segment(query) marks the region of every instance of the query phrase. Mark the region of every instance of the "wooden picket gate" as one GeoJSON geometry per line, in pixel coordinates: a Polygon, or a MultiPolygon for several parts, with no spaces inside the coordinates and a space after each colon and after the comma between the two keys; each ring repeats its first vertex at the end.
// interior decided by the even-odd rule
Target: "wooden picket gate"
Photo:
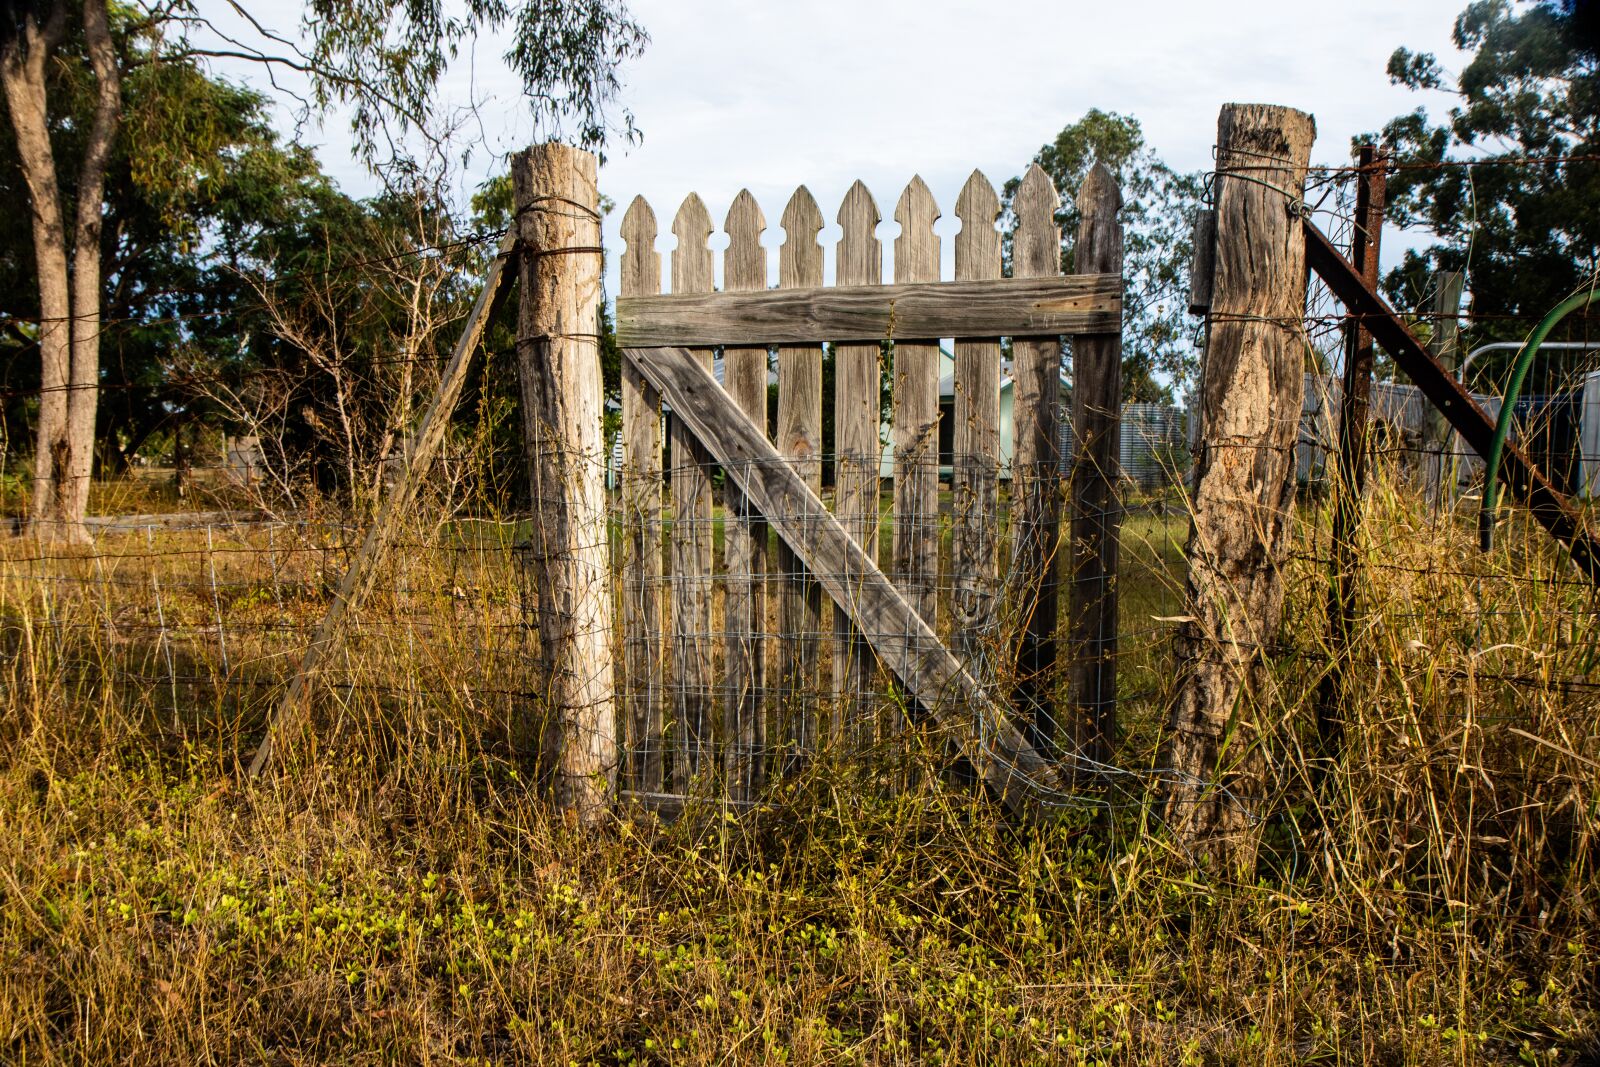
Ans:
{"type": "Polygon", "coordinates": [[[1062,277],[1058,195],[1044,171],[1032,166],[1015,195],[1011,277],[1002,277],[1001,202],[990,182],[975,171],[956,202],[955,280],[940,281],[939,207],[919,177],[899,197],[892,283],[883,278],[878,206],[858,181],[840,206],[835,286],[823,286],[822,212],[803,185],[784,207],[777,288],[769,288],[762,210],[745,190],[727,212],[723,290],[713,291],[712,218],[692,192],[674,216],[670,293],[663,294],[656,214],[640,197],[625,212],[616,333],[623,348],[621,444],[621,789],[638,801],[663,802],[714,786],[740,802],[831,745],[849,750],[935,722],[998,794],[1019,805],[1031,787],[1061,787],[1060,747],[1098,752],[1089,736],[1107,719],[1115,677],[1115,468],[1121,312],[1119,198],[1109,172],[1097,167],[1085,185],[1077,274],[1062,277]],[[1079,453],[1095,461],[1075,464],[1073,541],[1063,554],[1057,418],[1063,336],[1094,363],[1077,368],[1074,425],[1079,453]],[[1092,662],[1073,678],[1078,728],[1058,722],[1050,696],[1056,652],[1058,554],[1070,556],[1075,654],[1092,662]],[[954,407],[947,518],[941,518],[939,437],[940,339],[954,338],[954,407]],[[887,532],[880,522],[880,373],[890,368],[892,496],[887,532]],[[1014,454],[1001,463],[1002,339],[1011,340],[1014,454]],[[825,439],[823,345],[831,345],[835,382],[831,439],[825,439]],[[831,508],[826,501],[822,471],[832,457],[831,508]],[[713,349],[722,350],[722,383],[713,376],[713,349]],[[771,363],[775,363],[776,412],[769,412],[771,363]]]}

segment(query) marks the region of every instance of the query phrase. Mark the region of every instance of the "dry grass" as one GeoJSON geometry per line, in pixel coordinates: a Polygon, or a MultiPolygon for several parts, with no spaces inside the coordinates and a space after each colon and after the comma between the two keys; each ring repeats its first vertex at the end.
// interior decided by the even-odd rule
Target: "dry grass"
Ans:
{"type": "MultiPolygon", "coordinates": [[[[1487,560],[1470,552],[1470,514],[1432,520],[1392,486],[1373,491],[1365,624],[1356,653],[1349,754],[1317,785],[1302,751],[1319,674],[1325,579],[1312,508],[1293,568],[1279,688],[1259,740],[1274,771],[1274,794],[1257,800],[1265,846],[1256,878],[1236,881],[1195,870],[1158,822],[1149,777],[1035,830],[1018,831],[935,774],[909,795],[883,795],[848,765],[820,766],[767,809],[735,816],[711,805],[670,827],[622,820],[596,834],[565,825],[530,790],[518,730],[531,688],[502,526],[417,532],[350,642],[321,698],[317,733],[293,740],[291,762],[268,784],[243,785],[235,774],[306,625],[321,610],[349,537],[321,526],[265,532],[136,534],[102,540],[98,557],[30,560],[31,546],[10,544],[0,574],[5,716],[0,732],[0,1057],[10,1062],[535,1063],[1569,1063],[1593,1055],[1600,893],[1593,848],[1600,783],[1595,596],[1558,569],[1539,532],[1516,525],[1487,560]]],[[[1124,624],[1168,611],[1174,580],[1167,520],[1143,518],[1127,528],[1124,624]]],[[[1154,766],[1163,693],[1159,645],[1148,640],[1128,665],[1129,766],[1154,766]]]]}

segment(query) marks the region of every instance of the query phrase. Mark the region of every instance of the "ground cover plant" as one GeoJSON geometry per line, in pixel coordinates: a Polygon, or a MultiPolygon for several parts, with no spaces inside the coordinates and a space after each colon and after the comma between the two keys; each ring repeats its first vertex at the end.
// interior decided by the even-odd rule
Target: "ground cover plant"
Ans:
{"type": "Polygon", "coordinates": [[[935,750],[909,790],[886,790],[870,759],[844,752],[820,761],[751,812],[703,802],[669,826],[640,815],[587,831],[565,821],[540,798],[519,726],[534,698],[507,523],[458,521],[414,529],[325,681],[313,727],[292,738],[277,774],[251,784],[237,770],[352,542],[342,521],[106,533],[93,551],[9,542],[2,567],[5,727],[0,739],[0,1046],[9,1062],[824,1063],[1583,1063],[1594,1053],[1597,880],[1593,848],[1600,775],[1594,593],[1562,567],[1540,532],[1515,522],[1491,557],[1469,556],[1472,512],[1431,511],[1385,473],[1374,487],[1365,561],[1368,593],[1356,660],[1362,688],[1343,761],[1323,769],[1309,749],[1326,591],[1323,504],[1304,498],[1272,711],[1260,740],[1271,787],[1253,801],[1264,849],[1248,877],[1198,869],[1161,824],[1162,623],[1181,579],[1182,512],[1148,509],[1125,526],[1124,628],[1149,630],[1125,665],[1123,774],[1085,787],[1038,827],[1019,827],[940,768],[935,750]]]}

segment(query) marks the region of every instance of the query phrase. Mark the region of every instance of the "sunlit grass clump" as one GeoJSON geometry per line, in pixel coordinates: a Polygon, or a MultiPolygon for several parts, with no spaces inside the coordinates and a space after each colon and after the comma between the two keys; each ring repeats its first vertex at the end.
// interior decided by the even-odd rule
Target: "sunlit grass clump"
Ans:
{"type": "Polygon", "coordinates": [[[1141,632],[1123,669],[1126,777],[1094,784],[1037,828],[1016,828],[934,759],[908,792],[889,791],[845,755],[821,761],[748,813],[705,802],[668,827],[641,816],[588,831],[566,822],[539,798],[526,724],[539,713],[517,577],[499,534],[458,525],[413,530],[320,685],[312,724],[286,738],[287,759],[262,783],[237,773],[348,557],[350,533],[337,525],[292,527],[105,535],[92,556],[9,542],[0,579],[4,722],[0,730],[0,1060],[21,1063],[1249,1063],[1580,1063],[1594,1046],[1600,888],[1593,849],[1600,790],[1600,683],[1594,593],[1560,563],[1540,532],[1514,519],[1491,557],[1471,550],[1471,514],[1432,514],[1380,475],[1370,503],[1344,757],[1318,769],[1312,708],[1326,666],[1326,531],[1318,502],[1304,503],[1269,714],[1252,739],[1271,771],[1267,791],[1252,801],[1264,847],[1251,878],[1199,870],[1159,820],[1162,709],[1171,689],[1160,620],[1181,612],[1181,516],[1137,515],[1124,528],[1123,630],[1141,632]]]}

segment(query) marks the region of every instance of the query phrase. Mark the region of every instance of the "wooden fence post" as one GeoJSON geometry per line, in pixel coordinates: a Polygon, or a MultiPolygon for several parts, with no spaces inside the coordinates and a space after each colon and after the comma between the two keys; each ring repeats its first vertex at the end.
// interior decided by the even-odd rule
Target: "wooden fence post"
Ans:
{"type": "MultiPolygon", "coordinates": [[[[952,639],[963,664],[985,683],[992,683],[992,668],[985,669],[985,653],[993,650],[998,588],[999,476],[1001,353],[999,338],[973,339],[957,337],[954,342],[951,508],[952,514],[952,639]]],[[[1002,277],[1001,237],[994,224],[1000,212],[1000,200],[988,179],[975,169],[960,193],[955,210],[963,225],[955,241],[955,275],[957,280],[988,280],[1002,277]]]]}
{"type": "MultiPolygon", "coordinates": [[[[1433,275],[1432,326],[1429,349],[1445,371],[1453,375],[1458,367],[1459,316],[1465,273],[1456,271],[1438,271],[1433,275]]],[[[1453,491],[1457,467],[1447,452],[1453,434],[1442,413],[1429,403],[1424,409],[1424,481],[1425,499],[1437,507],[1453,491]]]]}
{"type": "MultiPolygon", "coordinates": [[[[1103,763],[1108,757],[1116,729],[1118,618],[1117,574],[1122,513],[1118,485],[1120,477],[1121,334],[1099,334],[1072,337],[1074,458],[1071,479],[1071,697],[1076,754],[1103,763]]],[[[1121,273],[1123,265],[1123,230],[1117,218],[1122,199],[1113,174],[1098,162],[1087,175],[1077,199],[1081,219],[1075,248],[1074,273],[1121,273]]]]}
{"type": "MultiPolygon", "coordinates": [[[[775,734],[784,744],[786,773],[814,754],[818,744],[817,703],[831,687],[815,678],[820,662],[819,648],[823,631],[832,632],[832,606],[824,603],[821,586],[804,569],[795,553],[780,538],[776,555],[779,574],[779,692],[783,695],[782,729],[775,734]]],[[[777,355],[778,393],[776,439],[778,449],[801,473],[808,486],[820,496],[823,448],[823,352],[821,346],[779,346],[777,355]]],[[[780,219],[786,236],[779,255],[779,288],[821,287],[823,280],[823,250],[818,239],[824,220],[811,192],[801,185],[791,197],[780,219]]],[[[838,739],[842,725],[839,715],[832,717],[830,741],[838,739]]]]}
{"type": "MultiPolygon", "coordinates": [[[[697,776],[711,769],[715,708],[713,625],[714,509],[711,455],[674,414],[670,431],[672,522],[670,542],[673,687],[673,791],[686,795],[697,776]]],[[[671,258],[672,293],[710,293],[714,287],[714,256],[707,243],[714,228],[702,198],[691,191],[680,206],[671,228],[678,241],[671,258]]],[[[695,354],[707,370],[714,366],[711,347],[696,347],[695,354]]]]}
{"type": "MultiPolygon", "coordinates": [[[[938,632],[938,585],[941,536],[939,498],[939,401],[940,349],[938,341],[896,336],[892,348],[892,439],[893,451],[892,572],[895,582],[929,628],[938,632]]],[[[921,177],[915,175],[896,204],[895,219],[903,227],[894,244],[894,278],[896,282],[937,282],[940,277],[940,240],[933,227],[941,212],[921,177]]],[[[898,710],[893,700],[883,709],[885,736],[908,742],[910,722],[898,710]]],[[[899,779],[904,785],[916,784],[916,764],[909,760],[899,779]]]]}
{"type": "Polygon", "coordinates": [[[1178,686],[1170,714],[1169,762],[1176,773],[1167,795],[1167,815],[1177,832],[1211,862],[1249,870],[1255,853],[1248,800],[1260,784],[1258,709],[1270,678],[1265,655],[1276,638],[1283,610],[1282,566],[1288,553],[1294,493],[1295,451],[1303,397],[1306,270],[1303,191],[1315,128],[1312,116],[1283,106],[1226,104],[1219,117],[1215,272],[1200,400],[1204,431],[1196,464],[1188,554],[1187,615],[1174,640],[1178,686]]]}
{"type": "MultiPolygon", "coordinates": [[[[874,564],[879,560],[881,443],[879,439],[881,352],[879,343],[835,344],[835,513],[874,564]]],[[[871,692],[876,669],[871,652],[845,610],[835,613],[834,679],[838,717],[856,742],[871,742],[877,724],[868,717],[876,704],[871,692]]],[[[881,218],[877,206],[865,185],[857,179],[847,192],[836,217],[842,231],[836,254],[836,285],[882,285],[882,249],[874,230],[881,218]]]]}
{"type": "Polygon", "coordinates": [[[613,650],[613,605],[604,486],[604,453],[598,335],[601,257],[595,156],[559,143],[538,145],[513,157],[514,224],[523,245],[517,341],[523,424],[534,510],[529,553],[538,595],[537,620],[545,681],[544,758],[556,802],[587,822],[601,818],[614,796],[617,759],[613,650]]]}
{"type": "MultiPolygon", "coordinates": [[[[1335,758],[1342,743],[1349,643],[1356,619],[1356,541],[1361,523],[1370,427],[1370,399],[1374,361],[1373,337],[1356,316],[1346,323],[1345,357],[1338,437],[1340,449],[1337,490],[1334,500],[1331,549],[1333,572],[1328,605],[1329,639],[1332,661],[1320,685],[1316,718],[1321,759],[1335,758]]],[[[1376,289],[1385,196],[1384,158],[1373,144],[1363,144],[1358,155],[1359,172],[1351,259],[1370,289],[1376,289]]]]}

